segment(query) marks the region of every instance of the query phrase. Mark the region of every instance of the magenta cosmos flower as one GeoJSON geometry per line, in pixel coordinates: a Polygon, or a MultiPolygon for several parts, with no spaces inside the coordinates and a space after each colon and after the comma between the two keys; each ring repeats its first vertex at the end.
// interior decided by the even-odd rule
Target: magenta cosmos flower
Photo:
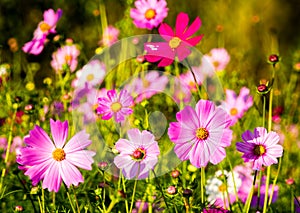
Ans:
{"type": "Polygon", "coordinates": [[[77,57],[79,56],[80,52],[80,51],[76,45],[74,44],[67,44],[69,45],[65,45],[60,48],[55,52],[52,54],[52,58],[51,65],[53,69],[57,72],[60,72],[67,69],[70,69],[71,72],[75,71],[76,68],[78,63],[77,57]]]}
{"type": "Polygon", "coordinates": [[[255,128],[253,134],[250,130],[245,131],[242,135],[243,142],[238,142],[236,145],[237,150],[244,153],[242,157],[245,162],[253,162],[253,170],[261,170],[261,166],[269,166],[277,163],[277,158],[281,157],[283,152],[282,146],[278,144],[280,138],[277,133],[272,131],[268,133],[266,129],[262,127],[255,128]]]}
{"type": "Polygon", "coordinates": [[[49,9],[44,12],[43,17],[44,15],[44,20],[39,23],[37,28],[34,32],[34,36],[32,40],[26,43],[22,48],[24,52],[36,55],[40,54],[43,50],[47,35],[56,33],[56,32],[55,28],[58,21],[62,15],[62,10],[58,9],[56,13],[53,9],[49,9]]]}
{"type": "Polygon", "coordinates": [[[236,94],[233,90],[226,89],[226,100],[222,102],[222,105],[226,110],[229,114],[232,120],[231,125],[231,126],[235,124],[253,104],[253,98],[250,94],[250,90],[248,88],[244,87],[242,87],[238,96],[236,94]]]}
{"type": "Polygon", "coordinates": [[[162,22],[164,18],[166,18],[168,14],[168,10],[166,1],[164,0],[136,0],[135,3],[136,8],[131,9],[130,12],[130,17],[134,19],[134,23],[136,27],[141,28],[146,28],[150,30],[157,27],[162,22]]]}
{"type": "Polygon", "coordinates": [[[146,60],[150,62],[156,62],[160,61],[158,65],[159,67],[163,67],[172,64],[173,60],[177,56],[179,61],[184,60],[192,51],[188,48],[196,45],[202,39],[203,35],[192,37],[191,36],[198,31],[201,25],[201,21],[198,16],[188,28],[189,18],[187,14],[181,12],[177,17],[176,21],[175,32],[173,32],[172,28],[168,24],[164,23],[161,24],[158,30],[160,34],[166,42],[155,42],[145,43],[144,47],[147,52],[145,56],[146,60]]]}
{"type": "Polygon", "coordinates": [[[97,114],[101,115],[103,120],[108,120],[112,118],[114,116],[116,122],[120,122],[125,120],[125,116],[133,113],[133,109],[132,111],[131,107],[133,104],[133,99],[126,90],[121,90],[119,96],[116,91],[117,90],[110,90],[106,93],[108,98],[104,97],[99,97],[98,100],[97,114]]]}
{"type": "Polygon", "coordinates": [[[136,178],[141,179],[148,178],[149,170],[153,169],[156,164],[158,160],[158,156],[160,153],[158,145],[153,134],[145,130],[144,129],[141,133],[140,130],[135,128],[136,129],[131,129],[127,131],[128,139],[120,139],[116,142],[115,147],[120,153],[119,155],[114,158],[114,162],[117,167],[122,170],[123,173],[126,178],[131,179],[136,178]]]}
{"type": "Polygon", "coordinates": [[[183,161],[189,159],[192,165],[196,167],[205,167],[209,162],[216,164],[222,161],[226,155],[225,148],[231,144],[232,135],[232,131],[228,128],[231,121],[228,114],[220,107],[215,107],[213,102],[205,100],[200,100],[196,105],[195,109],[189,106],[187,106],[182,110],[176,114],[177,122],[171,122],[168,131],[169,138],[176,144],[174,150],[178,157],[183,161]]]}
{"type": "Polygon", "coordinates": [[[119,32],[120,31],[116,28],[112,26],[108,26],[107,29],[106,27],[103,33],[103,37],[100,43],[101,44],[105,46],[110,46],[118,40],[119,32]]]}
{"type": "Polygon", "coordinates": [[[62,181],[69,187],[73,184],[76,186],[81,182],[83,182],[83,178],[80,172],[77,168],[78,167],[88,170],[92,169],[91,165],[93,161],[94,152],[86,150],[84,149],[92,143],[89,139],[89,135],[83,130],[74,135],[68,142],[66,142],[68,135],[68,122],[55,121],[51,119],[50,122],[51,131],[53,142],[42,128],[36,125],[24,139],[27,146],[21,149],[21,153],[18,158],[18,163],[22,165],[19,167],[25,170],[25,175],[29,176],[32,181],[33,185],[37,185],[40,180],[43,180],[42,187],[47,188],[51,191],[58,192],[62,181]]]}

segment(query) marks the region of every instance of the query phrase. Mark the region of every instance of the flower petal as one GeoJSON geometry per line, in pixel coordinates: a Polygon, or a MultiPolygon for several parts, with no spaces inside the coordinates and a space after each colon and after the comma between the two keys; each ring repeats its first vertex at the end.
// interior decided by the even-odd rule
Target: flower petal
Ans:
{"type": "Polygon", "coordinates": [[[188,25],[189,21],[189,19],[188,14],[182,12],[180,13],[179,13],[176,19],[176,23],[175,27],[176,31],[176,36],[180,38],[182,38],[183,35],[188,25]]]}
{"type": "Polygon", "coordinates": [[[52,161],[47,170],[44,177],[43,183],[42,185],[43,189],[48,188],[49,191],[53,191],[58,192],[61,184],[62,179],[61,176],[59,166],[60,168],[60,162],[54,161],[52,161]]]}
{"type": "Polygon", "coordinates": [[[91,165],[94,161],[92,157],[97,153],[91,151],[85,150],[81,150],[83,151],[79,151],[71,153],[66,154],[66,159],[64,160],[70,161],[68,162],[78,167],[79,167],[86,170],[90,170],[92,169],[91,165]]]}
{"type": "Polygon", "coordinates": [[[184,33],[182,36],[182,39],[186,39],[188,38],[198,31],[201,26],[202,22],[201,24],[201,19],[198,17],[196,17],[196,18],[193,22],[184,33]]]}
{"type": "Polygon", "coordinates": [[[76,152],[84,149],[88,146],[91,145],[92,141],[90,140],[89,139],[89,134],[86,133],[85,130],[83,130],[79,132],[72,137],[65,146],[64,148],[64,152],[65,150],[66,154],[76,152]]]}
{"type": "Polygon", "coordinates": [[[161,36],[167,41],[169,41],[174,37],[174,33],[172,28],[167,24],[166,23],[162,23],[159,27],[158,31],[161,36]]]}
{"type": "Polygon", "coordinates": [[[65,122],[58,121],[60,120],[55,121],[52,119],[50,119],[50,124],[52,137],[55,145],[56,147],[61,148],[63,147],[65,143],[68,136],[68,121],[63,121],[65,122]]]}
{"type": "Polygon", "coordinates": [[[73,165],[68,161],[66,160],[64,160],[59,163],[61,163],[60,167],[60,171],[62,179],[67,186],[70,187],[71,183],[72,184],[76,186],[81,182],[83,182],[83,178],[79,170],[73,165]]]}

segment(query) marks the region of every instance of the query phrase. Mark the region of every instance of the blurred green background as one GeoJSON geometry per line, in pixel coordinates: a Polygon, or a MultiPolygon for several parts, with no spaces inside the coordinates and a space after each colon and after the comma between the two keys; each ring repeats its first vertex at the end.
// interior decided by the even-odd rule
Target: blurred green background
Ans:
{"type": "MultiPolygon", "coordinates": [[[[293,52],[299,48],[300,42],[300,0],[268,0],[264,1],[258,0],[245,1],[241,0],[167,0],[169,13],[165,21],[174,26],[177,14],[182,11],[187,12],[193,20],[198,15],[202,20],[202,27],[199,33],[204,34],[204,38],[197,47],[204,53],[215,47],[225,47],[231,55],[231,61],[227,68],[228,72],[236,71],[240,73],[241,77],[246,79],[250,78],[256,82],[261,78],[266,78],[270,76],[264,74],[268,66],[266,62],[268,54],[278,53],[285,62],[288,70],[292,68],[292,63],[293,52]]],[[[38,22],[42,20],[43,11],[52,8],[56,10],[60,7],[63,11],[63,15],[56,28],[62,38],[72,38],[74,42],[80,44],[82,53],[79,66],[85,64],[95,53],[102,31],[99,10],[100,1],[105,5],[108,24],[116,26],[120,29],[121,33],[119,38],[148,33],[157,33],[156,29],[152,32],[135,28],[129,15],[129,8],[134,7],[133,0],[63,0],[59,1],[47,0],[1,0],[0,5],[0,51],[0,63],[8,62],[12,64],[16,54],[20,54],[21,61],[38,62],[41,66],[42,71],[37,74],[38,79],[51,73],[50,61],[52,52],[56,50],[59,44],[48,44],[39,56],[26,55],[22,53],[14,53],[9,49],[8,38],[16,38],[20,49],[23,44],[31,39],[38,22]]]]}

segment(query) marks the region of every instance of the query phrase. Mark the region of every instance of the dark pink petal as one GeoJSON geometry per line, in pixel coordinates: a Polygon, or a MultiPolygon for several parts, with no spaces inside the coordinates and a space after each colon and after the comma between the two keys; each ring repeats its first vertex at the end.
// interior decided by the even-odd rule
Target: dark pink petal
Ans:
{"type": "Polygon", "coordinates": [[[188,14],[182,12],[180,13],[179,13],[176,19],[176,23],[175,27],[176,31],[176,36],[180,38],[182,38],[187,27],[189,22],[189,19],[188,14]]]}
{"type": "Polygon", "coordinates": [[[84,149],[88,146],[91,145],[92,141],[90,140],[89,139],[89,134],[86,133],[85,130],[83,130],[79,132],[72,137],[65,146],[64,149],[64,150],[66,153],[66,154],[75,152],[80,151],[84,149]]]}
{"type": "Polygon", "coordinates": [[[68,121],[63,121],[65,122],[58,121],[60,120],[55,121],[51,119],[50,120],[50,124],[52,137],[55,145],[56,147],[61,148],[63,147],[65,143],[68,136],[68,121]]]}
{"type": "Polygon", "coordinates": [[[182,61],[190,55],[191,51],[191,50],[187,48],[188,47],[183,44],[181,44],[176,50],[176,51],[178,58],[179,61],[182,61]]]}
{"type": "Polygon", "coordinates": [[[172,28],[167,24],[166,23],[162,23],[159,27],[158,31],[161,36],[168,42],[169,41],[174,37],[174,33],[172,28]]]}
{"type": "Polygon", "coordinates": [[[29,133],[30,135],[25,137],[24,140],[25,143],[29,146],[43,150],[52,150],[54,147],[53,143],[45,131],[40,127],[36,125],[33,130],[32,129],[29,133]]]}
{"type": "Polygon", "coordinates": [[[101,119],[106,120],[108,120],[112,118],[113,117],[113,113],[111,110],[110,112],[106,112],[106,113],[102,115],[101,119]]]}
{"type": "MultiPolygon", "coordinates": [[[[165,67],[171,65],[173,62],[174,61],[173,58],[164,58],[159,62],[158,67],[165,67]]],[[[174,56],[175,58],[175,53],[174,56]]]]}
{"type": "Polygon", "coordinates": [[[184,33],[182,36],[182,38],[183,40],[188,38],[198,31],[201,26],[201,19],[198,17],[196,17],[196,18],[193,22],[184,33]]]}
{"type": "Polygon", "coordinates": [[[34,55],[38,55],[43,51],[45,42],[45,39],[33,39],[33,40],[26,43],[24,45],[22,48],[22,50],[26,53],[32,54],[34,55]]]}
{"type": "Polygon", "coordinates": [[[171,122],[168,130],[168,134],[171,141],[177,144],[178,143],[190,142],[191,140],[195,140],[196,136],[195,135],[195,129],[191,129],[187,127],[183,127],[182,123],[178,122],[171,122]]]}
{"type": "Polygon", "coordinates": [[[72,183],[75,187],[76,186],[81,182],[83,182],[83,178],[80,172],[76,167],[66,160],[64,160],[60,162],[60,171],[62,179],[69,188],[72,183]]]}
{"type": "Polygon", "coordinates": [[[151,63],[156,62],[162,59],[162,57],[160,56],[150,55],[146,55],[144,56],[145,58],[148,62],[153,62],[151,63]]]}
{"type": "Polygon", "coordinates": [[[187,43],[192,46],[196,46],[202,39],[204,35],[199,35],[201,36],[196,36],[192,38],[186,40],[187,43]]]}
{"type": "Polygon", "coordinates": [[[52,151],[54,151],[54,146],[51,150],[45,151],[47,150],[42,150],[30,147],[24,147],[20,150],[21,152],[21,154],[22,164],[30,166],[32,166],[43,163],[44,162],[50,160],[48,159],[52,159],[52,151]]]}
{"type": "Polygon", "coordinates": [[[33,166],[28,167],[25,173],[24,174],[28,176],[29,176],[33,183],[33,185],[35,185],[42,179],[43,179],[45,173],[49,166],[53,161],[53,159],[49,159],[49,160],[42,162],[33,166]]]}
{"type": "Polygon", "coordinates": [[[52,161],[52,162],[49,166],[45,174],[42,186],[44,189],[47,188],[48,188],[49,191],[53,191],[58,192],[61,184],[62,179],[61,176],[59,167],[60,162],[54,161],[52,161]]]}
{"type": "Polygon", "coordinates": [[[68,162],[78,167],[87,170],[91,170],[92,168],[91,164],[94,162],[93,158],[92,158],[96,153],[91,151],[85,150],[81,150],[83,151],[79,151],[71,153],[66,154],[66,159],[64,160],[70,161],[68,162]]]}
{"type": "Polygon", "coordinates": [[[112,102],[116,102],[118,100],[118,96],[117,95],[116,90],[109,90],[107,93],[107,95],[110,101],[112,102]]]}
{"type": "Polygon", "coordinates": [[[147,52],[145,56],[147,60],[148,59],[154,59],[153,63],[154,62],[158,59],[160,58],[164,58],[161,60],[167,59],[167,61],[163,62],[162,62],[161,66],[166,66],[171,64],[175,57],[176,52],[172,49],[170,47],[168,43],[166,42],[154,42],[152,43],[146,43],[144,44],[144,48],[146,51],[147,52]],[[151,57],[148,57],[149,56],[151,57]],[[172,62],[169,62],[170,61],[172,62]]]}

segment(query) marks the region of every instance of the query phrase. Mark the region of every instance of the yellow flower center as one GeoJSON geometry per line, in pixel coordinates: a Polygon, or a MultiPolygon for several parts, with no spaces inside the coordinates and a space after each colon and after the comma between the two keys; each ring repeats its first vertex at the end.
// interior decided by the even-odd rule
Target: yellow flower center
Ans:
{"type": "Polygon", "coordinates": [[[196,137],[201,140],[204,140],[208,138],[209,134],[209,133],[206,129],[201,127],[202,128],[198,128],[196,131],[196,137]]]}
{"type": "Polygon", "coordinates": [[[232,108],[230,111],[230,113],[233,117],[234,116],[238,114],[238,110],[236,108],[232,108]]]}
{"type": "Polygon", "coordinates": [[[66,154],[63,149],[59,148],[56,148],[52,153],[52,157],[57,161],[61,161],[65,159],[66,155],[66,154]]]}
{"type": "Polygon", "coordinates": [[[151,19],[155,18],[156,14],[156,11],[153,9],[148,9],[145,13],[145,17],[147,20],[151,20],[151,19]]]}
{"type": "Polygon", "coordinates": [[[92,81],[94,78],[94,74],[90,74],[86,76],[87,81],[92,81]]]}
{"type": "Polygon", "coordinates": [[[45,22],[42,22],[39,27],[41,28],[39,29],[43,32],[46,32],[52,28],[45,22]]]}
{"type": "Polygon", "coordinates": [[[180,44],[181,43],[181,39],[177,37],[173,37],[169,42],[169,46],[173,49],[177,48],[180,44]]]}
{"type": "Polygon", "coordinates": [[[65,57],[65,61],[68,62],[72,60],[72,56],[70,55],[66,55],[65,57]]]}
{"type": "Polygon", "coordinates": [[[122,106],[119,102],[115,102],[111,104],[111,110],[116,113],[116,112],[121,111],[119,110],[123,107],[122,106]]]}
{"type": "Polygon", "coordinates": [[[258,156],[262,156],[266,151],[265,147],[262,145],[256,145],[254,148],[254,154],[258,156]]]}
{"type": "Polygon", "coordinates": [[[214,61],[213,64],[216,69],[220,64],[218,61],[214,61]]]}
{"type": "Polygon", "coordinates": [[[219,186],[219,191],[222,192],[226,192],[227,186],[226,188],[226,183],[225,185],[224,183],[219,186]]]}

